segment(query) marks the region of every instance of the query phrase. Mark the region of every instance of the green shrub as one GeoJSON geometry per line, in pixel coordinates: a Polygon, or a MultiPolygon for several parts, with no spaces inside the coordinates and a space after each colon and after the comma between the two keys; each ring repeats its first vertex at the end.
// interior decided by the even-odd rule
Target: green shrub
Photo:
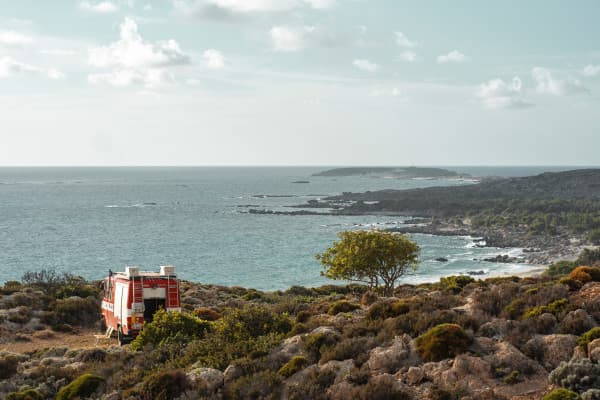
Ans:
{"type": "Polygon", "coordinates": [[[0,380],[9,378],[16,374],[19,361],[17,357],[11,354],[0,357],[0,380]]]}
{"type": "Polygon", "coordinates": [[[519,371],[513,370],[515,371],[513,371],[503,378],[503,382],[510,385],[518,383],[522,381],[522,379],[519,371]]]}
{"type": "Polygon", "coordinates": [[[16,392],[9,393],[6,398],[6,400],[44,400],[45,397],[38,391],[34,389],[27,389],[27,390],[16,392]]]}
{"type": "Polygon", "coordinates": [[[303,356],[295,356],[281,367],[278,371],[279,374],[286,378],[305,368],[308,364],[307,359],[303,356]]]}
{"type": "Polygon", "coordinates": [[[318,361],[323,353],[328,349],[334,346],[337,342],[339,338],[337,335],[332,334],[323,332],[313,333],[303,337],[303,346],[308,355],[314,360],[311,361],[318,361]]]}
{"type": "Polygon", "coordinates": [[[556,316],[568,309],[569,304],[567,299],[563,298],[563,299],[556,300],[545,306],[539,306],[531,308],[527,310],[523,313],[522,319],[526,320],[527,319],[538,316],[545,313],[550,313],[556,316]]]}
{"type": "Polygon", "coordinates": [[[94,297],[81,298],[79,297],[71,297],[69,298],[57,300],[53,307],[55,320],[54,324],[68,324],[78,326],[92,326],[97,323],[101,316],[100,311],[100,302],[94,297]]]}
{"type": "Polygon", "coordinates": [[[193,316],[178,312],[168,312],[163,309],[154,314],[153,321],[144,325],[142,330],[136,338],[131,344],[131,349],[135,351],[139,350],[148,345],[155,347],[162,344],[177,343],[186,343],[194,339],[203,337],[212,327],[212,323],[201,320],[193,316]]]}
{"type": "Polygon", "coordinates": [[[440,283],[444,289],[450,291],[454,293],[460,293],[465,286],[476,281],[471,276],[461,275],[458,276],[452,276],[444,277],[440,278],[440,283]]]}
{"type": "Polygon", "coordinates": [[[369,309],[367,313],[367,318],[372,320],[379,319],[384,319],[396,317],[403,314],[409,312],[410,308],[409,303],[403,300],[392,302],[380,302],[372,304],[369,309]]]}
{"type": "Polygon", "coordinates": [[[504,313],[507,317],[509,319],[515,320],[521,315],[526,304],[525,300],[521,298],[517,298],[512,301],[503,309],[504,313]]]}
{"type": "Polygon", "coordinates": [[[306,311],[300,311],[296,316],[296,321],[299,323],[306,323],[312,316],[312,314],[310,312],[306,311]]]}
{"type": "Polygon", "coordinates": [[[558,262],[551,264],[544,273],[544,275],[554,277],[562,275],[566,275],[570,273],[576,266],[575,262],[569,261],[558,261],[558,262]]]}
{"type": "Polygon", "coordinates": [[[226,397],[235,400],[249,399],[274,400],[281,398],[281,386],[282,380],[280,375],[270,370],[266,370],[250,375],[244,376],[238,379],[226,388],[226,397]]]}
{"type": "Polygon", "coordinates": [[[600,327],[594,327],[579,337],[578,342],[581,348],[587,351],[587,345],[594,340],[600,338],[600,327]]]}
{"type": "Polygon", "coordinates": [[[374,339],[370,337],[352,337],[350,338],[345,338],[337,343],[333,346],[326,349],[321,356],[320,363],[324,363],[331,360],[335,360],[342,361],[350,359],[354,360],[356,365],[360,365],[368,359],[368,351],[377,345],[374,339]]]}
{"type": "Polygon", "coordinates": [[[572,391],[566,389],[561,388],[557,389],[556,389],[544,396],[542,400],[578,400],[579,398],[578,394],[572,391]]]}
{"type": "Polygon", "coordinates": [[[353,311],[360,308],[360,304],[352,303],[346,300],[339,300],[331,305],[329,308],[328,313],[330,315],[336,315],[339,313],[344,313],[353,311]]]}
{"type": "Polygon", "coordinates": [[[274,347],[279,344],[292,327],[291,321],[287,315],[276,313],[261,305],[253,305],[238,309],[226,309],[220,319],[212,323],[213,329],[203,337],[188,344],[184,357],[179,360],[179,365],[184,366],[190,363],[199,362],[205,366],[220,369],[226,368],[228,364],[240,358],[253,354],[266,354],[274,347]]]}
{"type": "Polygon", "coordinates": [[[572,279],[568,277],[564,277],[559,280],[559,283],[568,286],[570,291],[575,291],[579,290],[582,286],[582,282],[572,279]]]}
{"type": "Polygon", "coordinates": [[[600,248],[592,249],[587,249],[586,247],[575,262],[576,265],[597,265],[600,261],[600,248]]]}
{"type": "Polygon", "coordinates": [[[326,389],[334,383],[336,375],[335,371],[331,369],[320,370],[316,368],[311,370],[303,377],[304,379],[298,384],[289,387],[288,400],[328,400],[330,397],[326,395],[326,389]]]}
{"type": "Polygon", "coordinates": [[[418,337],[415,342],[417,350],[422,358],[426,361],[440,361],[444,359],[453,357],[465,351],[471,343],[471,339],[459,325],[453,324],[442,324],[432,328],[422,335],[418,337]]]}
{"type": "Polygon", "coordinates": [[[99,376],[87,373],[77,378],[69,384],[65,386],[57,393],[56,400],[69,400],[89,397],[105,382],[103,378],[99,376]]]}
{"type": "Polygon", "coordinates": [[[153,374],[144,379],[141,388],[137,389],[142,398],[156,400],[170,400],[178,397],[191,387],[190,383],[185,373],[180,370],[172,370],[168,371],[161,371],[153,374]]]}

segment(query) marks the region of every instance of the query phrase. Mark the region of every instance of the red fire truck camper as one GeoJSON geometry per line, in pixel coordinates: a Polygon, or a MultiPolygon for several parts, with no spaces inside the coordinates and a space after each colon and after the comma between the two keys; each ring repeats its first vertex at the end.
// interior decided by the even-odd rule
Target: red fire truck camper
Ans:
{"type": "Polygon", "coordinates": [[[117,337],[120,344],[127,343],[134,339],[142,328],[143,323],[152,321],[154,313],[163,307],[166,311],[181,311],[179,279],[175,276],[175,268],[171,266],[160,266],[160,272],[150,272],[140,271],[139,267],[126,267],[125,272],[115,272],[109,271],[109,275],[104,281],[104,291],[101,309],[103,322],[107,337],[111,336],[113,332],[117,332],[117,337]]]}

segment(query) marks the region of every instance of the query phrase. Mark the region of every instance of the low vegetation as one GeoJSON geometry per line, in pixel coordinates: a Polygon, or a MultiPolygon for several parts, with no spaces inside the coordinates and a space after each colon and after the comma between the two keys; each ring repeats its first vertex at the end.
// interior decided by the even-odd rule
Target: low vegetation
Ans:
{"type": "MultiPolygon", "coordinates": [[[[588,269],[562,263],[543,276],[527,278],[506,277],[481,280],[459,276],[445,278],[436,283],[395,286],[389,297],[361,285],[325,286],[314,288],[293,287],[285,291],[265,292],[237,287],[224,287],[182,282],[182,313],[159,311],[130,346],[86,349],[48,348],[21,354],[0,352],[0,399],[83,398],[88,395],[105,400],[113,397],[132,400],[181,398],[276,399],[457,399],[480,396],[483,387],[492,388],[499,399],[530,391],[534,397],[597,399],[600,373],[595,340],[600,339],[600,286],[588,269]],[[585,283],[568,276],[581,270],[592,278],[585,283]]],[[[64,325],[72,330],[95,326],[92,308],[98,306],[98,296],[66,296],[60,285],[53,288],[53,296],[43,293],[33,279],[21,282],[9,282],[0,288],[0,328],[3,340],[15,343],[17,333],[35,342],[37,336],[64,325]]],[[[96,284],[78,280],[64,280],[93,290],[96,284]]],[[[52,334],[70,336],[72,332],[52,334]]]]}

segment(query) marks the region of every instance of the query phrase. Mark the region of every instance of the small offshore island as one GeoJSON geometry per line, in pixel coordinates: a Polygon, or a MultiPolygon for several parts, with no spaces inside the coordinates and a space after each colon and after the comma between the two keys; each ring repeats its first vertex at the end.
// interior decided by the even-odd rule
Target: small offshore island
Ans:
{"type": "Polygon", "coordinates": [[[328,208],[333,215],[381,213],[412,216],[410,223],[398,231],[480,236],[487,245],[524,247],[531,263],[551,264],[541,275],[482,278],[463,275],[443,277],[439,281],[416,285],[400,284],[387,294],[359,284],[310,288],[295,286],[284,291],[266,292],[252,289],[181,282],[183,313],[159,312],[130,345],[118,347],[115,340],[99,340],[100,285],[80,277],[52,272],[25,274],[22,280],[6,282],[0,289],[0,399],[238,399],[584,399],[597,399],[600,394],[600,257],[599,241],[600,202],[600,170],[579,170],[528,177],[485,180],[476,185],[344,194],[298,206],[304,208],[328,208]]]}

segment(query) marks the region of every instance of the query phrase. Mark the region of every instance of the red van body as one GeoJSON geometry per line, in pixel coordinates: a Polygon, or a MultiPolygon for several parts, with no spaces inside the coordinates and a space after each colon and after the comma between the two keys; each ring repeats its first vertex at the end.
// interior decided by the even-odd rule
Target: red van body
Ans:
{"type": "Polygon", "coordinates": [[[110,273],[104,281],[104,291],[101,309],[104,326],[109,337],[113,331],[117,333],[119,343],[129,342],[135,338],[142,328],[144,322],[151,322],[155,312],[162,308],[168,311],[181,311],[180,286],[173,266],[161,266],[159,272],[150,272],[140,271],[139,267],[127,267],[125,272],[110,273]]]}

